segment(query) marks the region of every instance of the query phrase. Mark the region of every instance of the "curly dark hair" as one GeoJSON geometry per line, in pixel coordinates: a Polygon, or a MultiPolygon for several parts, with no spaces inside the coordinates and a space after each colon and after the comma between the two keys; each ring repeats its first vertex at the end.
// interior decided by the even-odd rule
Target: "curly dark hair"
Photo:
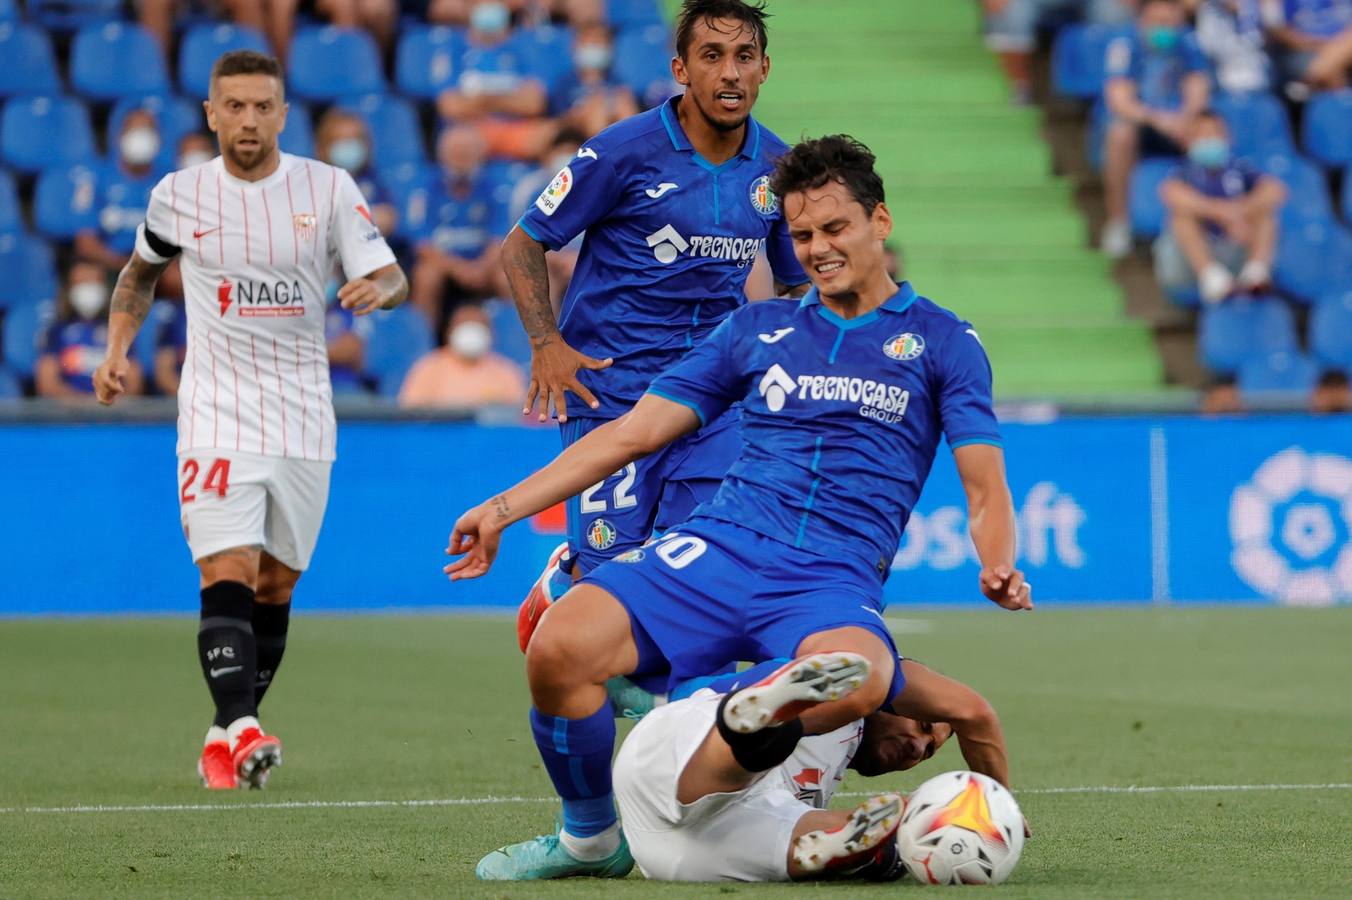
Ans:
{"type": "Polygon", "coordinates": [[[770,181],[770,188],[781,199],[792,193],[820,187],[833,181],[844,185],[869,216],[885,198],[883,182],[874,167],[876,157],[869,148],[849,135],[837,134],[801,141],[777,159],[770,181]]]}
{"type": "Polygon", "coordinates": [[[766,52],[768,44],[768,35],[765,22],[769,16],[763,2],[748,2],[744,0],[685,0],[677,17],[676,46],[678,57],[686,59],[696,23],[708,19],[729,19],[741,21],[752,28],[762,54],[766,52]]]}
{"type": "Polygon", "coordinates": [[[218,78],[248,74],[261,74],[271,76],[283,82],[283,70],[277,59],[269,55],[249,50],[234,50],[221,55],[213,65],[209,82],[214,86],[218,78]]]}

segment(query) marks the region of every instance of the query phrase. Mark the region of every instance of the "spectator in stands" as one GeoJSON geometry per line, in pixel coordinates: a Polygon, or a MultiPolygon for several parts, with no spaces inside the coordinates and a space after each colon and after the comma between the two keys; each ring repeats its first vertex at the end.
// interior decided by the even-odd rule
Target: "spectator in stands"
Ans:
{"type": "Polygon", "coordinates": [[[319,159],[349,172],[369,205],[373,223],[383,234],[392,235],[396,232],[397,216],[395,208],[389,201],[375,176],[371,162],[371,140],[365,121],[358,115],[338,107],[330,107],[320,120],[315,133],[315,150],[319,159]]]}
{"type": "Polygon", "coordinates": [[[155,116],[146,109],[134,109],[126,115],[115,143],[115,158],[100,174],[96,201],[99,211],[97,229],[84,229],[76,235],[74,246],[77,256],[94,261],[111,270],[120,269],[127,261],[134,245],[137,228],[144,219],[150,195],[161,174],[154,169],[161,145],[161,138],[155,116]]]}
{"type": "Polygon", "coordinates": [[[1038,24],[1050,13],[1082,11],[1085,21],[1098,24],[1120,24],[1130,21],[1136,0],[982,0],[986,44],[999,58],[1010,83],[1014,102],[1021,105],[1032,103],[1032,59],[1036,44],[1038,24]]]}
{"type": "MultiPolygon", "coordinates": [[[[308,9],[337,27],[368,31],[383,50],[388,51],[392,45],[398,24],[399,8],[398,0],[314,0],[313,4],[306,3],[308,9]]],[[[266,0],[266,31],[276,57],[284,64],[292,41],[300,0],[266,0]]]]}
{"type": "Polygon", "coordinates": [[[572,51],[573,71],[559,80],[550,94],[550,114],[558,118],[563,124],[588,136],[594,135],[615,122],[637,114],[641,109],[631,90],[611,78],[610,69],[614,56],[612,33],[603,22],[590,22],[577,27],[572,51]]]}
{"type": "Polygon", "coordinates": [[[432,351],[417,361],[409,371],[399,393],[398,402],[401,407],[475,407],[492,404],[521,404],[525,395],[525,380],[523,370],[510,360],[492,351],[493,336],[488,317],[480,306],[468,304],[458,307],[450,320],[445,346],[432,351]]]}
{"type": "Polygon", "coordinates": [[[438,158],[442,177],[425,189],[421,189],[409,200],[406,233],[417,242],[417,261],[414,265],[410,299],[434,324],[442,321],[443,309],[466,297],[481,298],[509,293],[498,262],[498,245],[510,227],[506,202],[499,197],[501,186],[485,166],[487,147],[483,135],[473,123],[448,128],[438,140],[438,158]]]}
{"type": "MultiPolygon", "coordinates": [[[[1276,56],[1280,75],[1292,100],[1303,100],[1318,73],[1311,73],[1309,69],[1321,50],[1352,26],[1352,0],[1262,0],[1263,20],[1277,48],[1276,56]]],[[[1342,78],[1333,78],[1332,84],[1319,85],[1338,87],[1346,85],[1345,72],[1342,78]]]]}
{"type": "Polygon", "coordinates": [[[1107,130],[1105,154],[1105,197],[1108,219],[1101,238],[1102,249],[1111,258],[1121,258],[1132,250],[1131,229],[1127,217],[1127,186],[1139,155],[1178,155],[1195,116],[1209,105],[1210,82],[1207,64],[1190,30],[1185,27],[1185,12],[1179,0],[1143,0],[1135,32],[1112,41],[1107,48],[1105,97],[1112,120],[1107,130]]]}
{"type": "MultiPolygon", "coordinates": [[[[1332,90],[1347,87],[1352,79],[1352,25],[1334,38],[1325,43],[1317,52],[1305,70],[1305,76],[1310,85],[1319,90],[1332,90]]],[[[1352,211],[1345,211],[1351,216],[1352,211]]]]}
{"type": "Polygon", "coordinates": [[[1166,229],[1155,244],[1155,272],[1162,287],[1175,294],[1198,289],[1204,302],[1217,303],[1236,292],[1259,293],[1269,285],[1277,238],[1279,210],[1286,197],[1285,187],[1275,178],[1260,173],[1246,161],[1234,159],[1225,122],[1215,113],[1207,110],[1194,119],[1189,131],[1187,160],[1162,183],[1160,193],[1170,216],[1166,229]]]}
{"type": "Polygon", "coordinates": [[[1266,49],[1266,37],[1262,24],[1258,0],[1185,0],[1186,6],[1195,13],[1195,31],[1199,46],[1213,66],[1217,88],[1223,91],[1238,94],[1269,90],[1272,85],[1272,65],[1266,49]]]}
{"type": "Polygon", "coordinates": [[[362,374],[364,369],[366,348],[373,326],[373,320],[370,316],[356,317],[352,311],[343,308],[336,298],[337,283],[335,283],[331,301],[326,313],[325,332],[331,380],[335,394],[368,394],[368,386],[362,374]]]}
{"type": "Polygon", "coordinates": [[[264,32],[267,23],[266,0],[188,0],[178,4],[173,0],[139,0],[138,7],[140,24],[156,38],[167,53],[173,42],[175,18],[184,19],[201,19],[218,18],[223,15],[235,24],[264,32]]]}
{"type": "Polygon", "coordinates": [[[184,169],[212,160],[217,154],[217,145],[214,139],[208,135],[200,132],[191,132],[180,138],[176,151],[176,169],[184,169]]]}
{"type": "MultiPolygon", "coordinates": [[[[34,374],[37,394],[42,397],[68,398],[93,396],[92,374],[106,355],[107,335],[107,311],[110,289],[107,269],[95,262],[78,261],[69,270],[63,302],[57,319],[42,337],[34,374]]],[[[143,377],[139,365],[133,360],[126,379],[127,393],[134,396],[143,392],[143,377]]]]}
{"type": "Polygon", "coordinates": [[[169,308],[169,314],[159,321],[155,338],[156,348],[154,357],[152,379],[156,391],[163,396],[176,396],[179,387],[181,374],[187,351],[187,317],[183,303],[175,302],[169,308]]]}

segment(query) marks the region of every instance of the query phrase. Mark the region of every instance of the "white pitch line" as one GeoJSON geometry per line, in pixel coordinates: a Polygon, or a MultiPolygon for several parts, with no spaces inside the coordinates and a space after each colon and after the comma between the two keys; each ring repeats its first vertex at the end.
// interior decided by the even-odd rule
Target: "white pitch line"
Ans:
{"type": "MultiPolygon", "coordinates": [[[[87,805],[36,807],[0,807],[0,814],[56,814],[166,812],[203,812],[261,810],[404,808],[474,806],[515,803],[535,804],[558,802],[554,797],[488,796],[476,797],[410,800],[283,801],[279,802],[205,804],[87,805]]],[[[1085,786],[1029,788],[1016,791],[1016,795],[1127,794],[1335,790],[1352,790],[1352,783],[1260,784],[1085,786]]],[[[840,792],[837,796],[848,798],[873,796],[872,792],[840,792]]]]}

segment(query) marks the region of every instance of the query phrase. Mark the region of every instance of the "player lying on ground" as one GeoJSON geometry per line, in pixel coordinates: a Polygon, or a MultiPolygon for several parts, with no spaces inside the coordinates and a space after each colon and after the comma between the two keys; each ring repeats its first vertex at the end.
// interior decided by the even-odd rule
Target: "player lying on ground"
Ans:
{"type": "Polygon", "coordinates": [[[176,257],[181,263],[188,327],[187,353],[178,395],[179,503],[184,533],[200,574],[199,660],[216,712],[197,765],[207,788],[261,787],[271,767],[281,762],[281,741],[263,732],[256,714],[283,658],[293,591],[314,550],[326,505],[336,434],[325,334],[326,289],[339,264],[349,280],[337,290],[343,307],[359,315],[396,306],[407,296],[407,283],[349,173],[324,163],[279,152],[277,140],[286,120],[282,70],[275,59],[246,50],[221,55],[213,67],[205,109],[208,125],[218,136],[220,157],[167,175],[155,187],[132,255],[116,284],[111,303],[107,358],[93,376],[99,402],[111,404],[124,390],[129,348],[152,306],[157,279],[176,257]]]}
{"type": "Polygon", "coordinates": [[[802,715],[806,734],[825,733],[873,712],[899,695],[905,681],[882,612],[882,584],[943,434],[952,448],[968,499],[972,537],[982,565],[978,586],[989,599],[1010,610],[1031,609],[1031,589],[1014,565],[1014,516],[990,394],[990,366],[971,326],[886,275],[883,245],[892,227],[871,152],[849,138],[834,136],[797,145],[778,160],[771,187],[783,200],[796,254],[815,284],[802,301],[754,303],[735,312],[677,365],[655,381],[631,412],[583,437],[529,479],[460,516],[449,543],[451,578],[478,577],[493,564],[503,528],[581,491],[601,477],[684,436],[739,402],[743,408],[742,451],[711,502],[651,546],[635,548],[596,568],[545,614],[526,651],[534,737],[564,807],[560,835],[512,846],[481,864],[480,877],[510,879],[623,874],[631,866],[611,796],[610,762],[616,732],[604,685],[611,676],[669,671],[676,680],[721,671],[730,662],[848,651],[869,661],[869,675],[850,696],[812,708],[802,715]]]}
{"type": "Polygon", "coordinates": [[[716,678],[690,696],[661,706],[643,718],[622,744],[614,768],[615,790],[629,846],[641,870],[650,879],[690,881],[781,881],[838,873],[883,880],[900,877],[904,870],[891,839],[900,820],[901,800],[895,793],[875,796],[851,811],[826,809],[848,767],[868,776],[906,770],[930,758],[952,734],[957,736],[969,767],[1005,782],[1007,763],[1001,728],[994,710],[976,691],[910,660],[901,660],[906,685],[891,706],[826,734],[804,736],[796,710],[862,682],[861,671],[868,663],[853,654],[836,653],[758,665],[744,672],[716,678]]]}

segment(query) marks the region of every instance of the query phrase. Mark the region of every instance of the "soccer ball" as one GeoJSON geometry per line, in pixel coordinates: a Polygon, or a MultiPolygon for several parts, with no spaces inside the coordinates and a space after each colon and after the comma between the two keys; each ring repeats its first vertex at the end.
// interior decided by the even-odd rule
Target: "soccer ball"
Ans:
{"type": "Polygon", "coordinates": [[[900,855],[912,876],[924,884],[998,884],[1008,877],[1018,862],[1024,841],[1023,817],[1011,793],[1003,786],[987,776],[967,771],[953,771],[931,778],[910,794],[897,836],[900,855]]]}

